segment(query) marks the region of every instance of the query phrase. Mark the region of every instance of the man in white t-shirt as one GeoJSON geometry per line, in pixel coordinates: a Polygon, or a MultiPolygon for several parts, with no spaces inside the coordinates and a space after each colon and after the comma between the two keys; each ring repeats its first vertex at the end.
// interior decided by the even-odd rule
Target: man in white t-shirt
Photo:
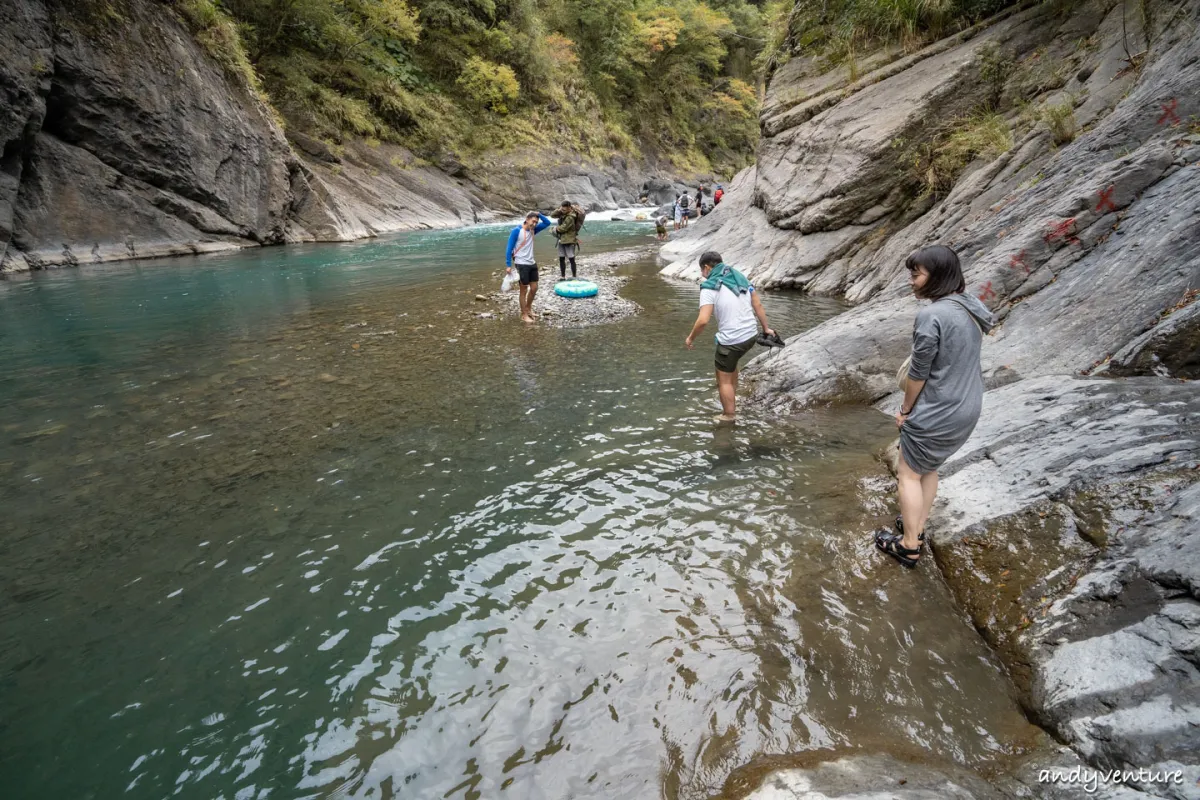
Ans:
{"type": "Polygon", "coordinates": [[[700,269],[705,281],[701,284],[700,311],[686,344],[689,349],[693,348],[695,340],[715,313],[718,327],[715,363],[717,385],[723,413],[717,419],[721,421],[733,421],[735,417],[735,405],[738,376],[738,362],[756,343],[759,332],[756,322],[760,323],[765,334],[773,335],[774,331],[769,328],[766,315],[757,292],[740,272],[723,263],[719,252],[707,251],[700,258],[700,269]]]}

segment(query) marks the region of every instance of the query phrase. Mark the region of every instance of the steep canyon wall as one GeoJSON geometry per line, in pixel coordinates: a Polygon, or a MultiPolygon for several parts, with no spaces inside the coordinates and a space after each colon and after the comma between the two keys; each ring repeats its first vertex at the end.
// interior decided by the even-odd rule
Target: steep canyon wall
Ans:
{"type": "Polygon", "coordinates": [[[549,208],[567,197],[592,208],[630,204],[657,171],[615,158],[608,164],[590,164],[569,153],[511,154],[470,173],[453,159],[430,165],[396,144],[348,140],[340,147],[287,130],[265,102],[227,74],[206,54],[168,5],[147,0],[93,1],[8,0],[0,5],[0,197],[0,273],[301,241],[345,241],[397,230],[459,226],[534,207],[549,208]]]}

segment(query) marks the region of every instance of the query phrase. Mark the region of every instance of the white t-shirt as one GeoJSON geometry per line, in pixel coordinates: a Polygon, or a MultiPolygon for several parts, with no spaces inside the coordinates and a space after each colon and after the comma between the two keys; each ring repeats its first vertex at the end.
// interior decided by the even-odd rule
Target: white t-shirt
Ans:
{"type": "Polygon", "coordinates": [[[758,335],[758,328],[751,301],[753,286],[746,294],[738,294],[722,284],[716,290],[708,289],[701,289],[700,298],[700,306],[713,305],[718,325],[717,342],[723,345],[738,344],[758,335]]]}
{"type": "Polygon", "coordinates": [[[534,232],[521,228],[518,232],[518,238],[513,251],[513,260],[514,264],[523,265],[531,265],[536,263],[534,255],[534,232]]]}

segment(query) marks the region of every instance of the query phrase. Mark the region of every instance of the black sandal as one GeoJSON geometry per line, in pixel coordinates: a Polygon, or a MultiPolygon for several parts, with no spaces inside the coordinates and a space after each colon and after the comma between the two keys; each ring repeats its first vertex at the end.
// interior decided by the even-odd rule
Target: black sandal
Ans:
{"type": "Polygon", "coordinates": [[[905,567],[911,569],[916,567],[919,562],[923,544],[919,544],[918,548],[910,549],[901,545],[902,537],[885,529],[880,529],[875,532],[875,545],[878,550],[892,557],[905,567]]]}
{"type": "MultiPolygon", "coordinates": [[[[894,528],[902,537],[904,530],[902,515],[897,515],[894,522],[894,528]]],[[[924,543],[926,540],[925,532],[923,531],[918,537],[919,542],[924,543]]]]}

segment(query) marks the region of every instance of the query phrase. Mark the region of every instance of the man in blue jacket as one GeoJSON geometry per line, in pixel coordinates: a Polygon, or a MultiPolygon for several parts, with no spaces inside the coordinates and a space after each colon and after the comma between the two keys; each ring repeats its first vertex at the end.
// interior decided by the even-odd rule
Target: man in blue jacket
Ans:
{"type": "Polygon", "coordinates": [[[515,265],[519,275],[520,291],[519,301],[522,322],[533,323],[532,304],[537,291],[538,279],[538,271],[534,254],[534,236],[552,224],[551,220],[538,212],[530,212],[521,225],[511,230],[506,249],[506,268],[511,268],[515,265]]]}

